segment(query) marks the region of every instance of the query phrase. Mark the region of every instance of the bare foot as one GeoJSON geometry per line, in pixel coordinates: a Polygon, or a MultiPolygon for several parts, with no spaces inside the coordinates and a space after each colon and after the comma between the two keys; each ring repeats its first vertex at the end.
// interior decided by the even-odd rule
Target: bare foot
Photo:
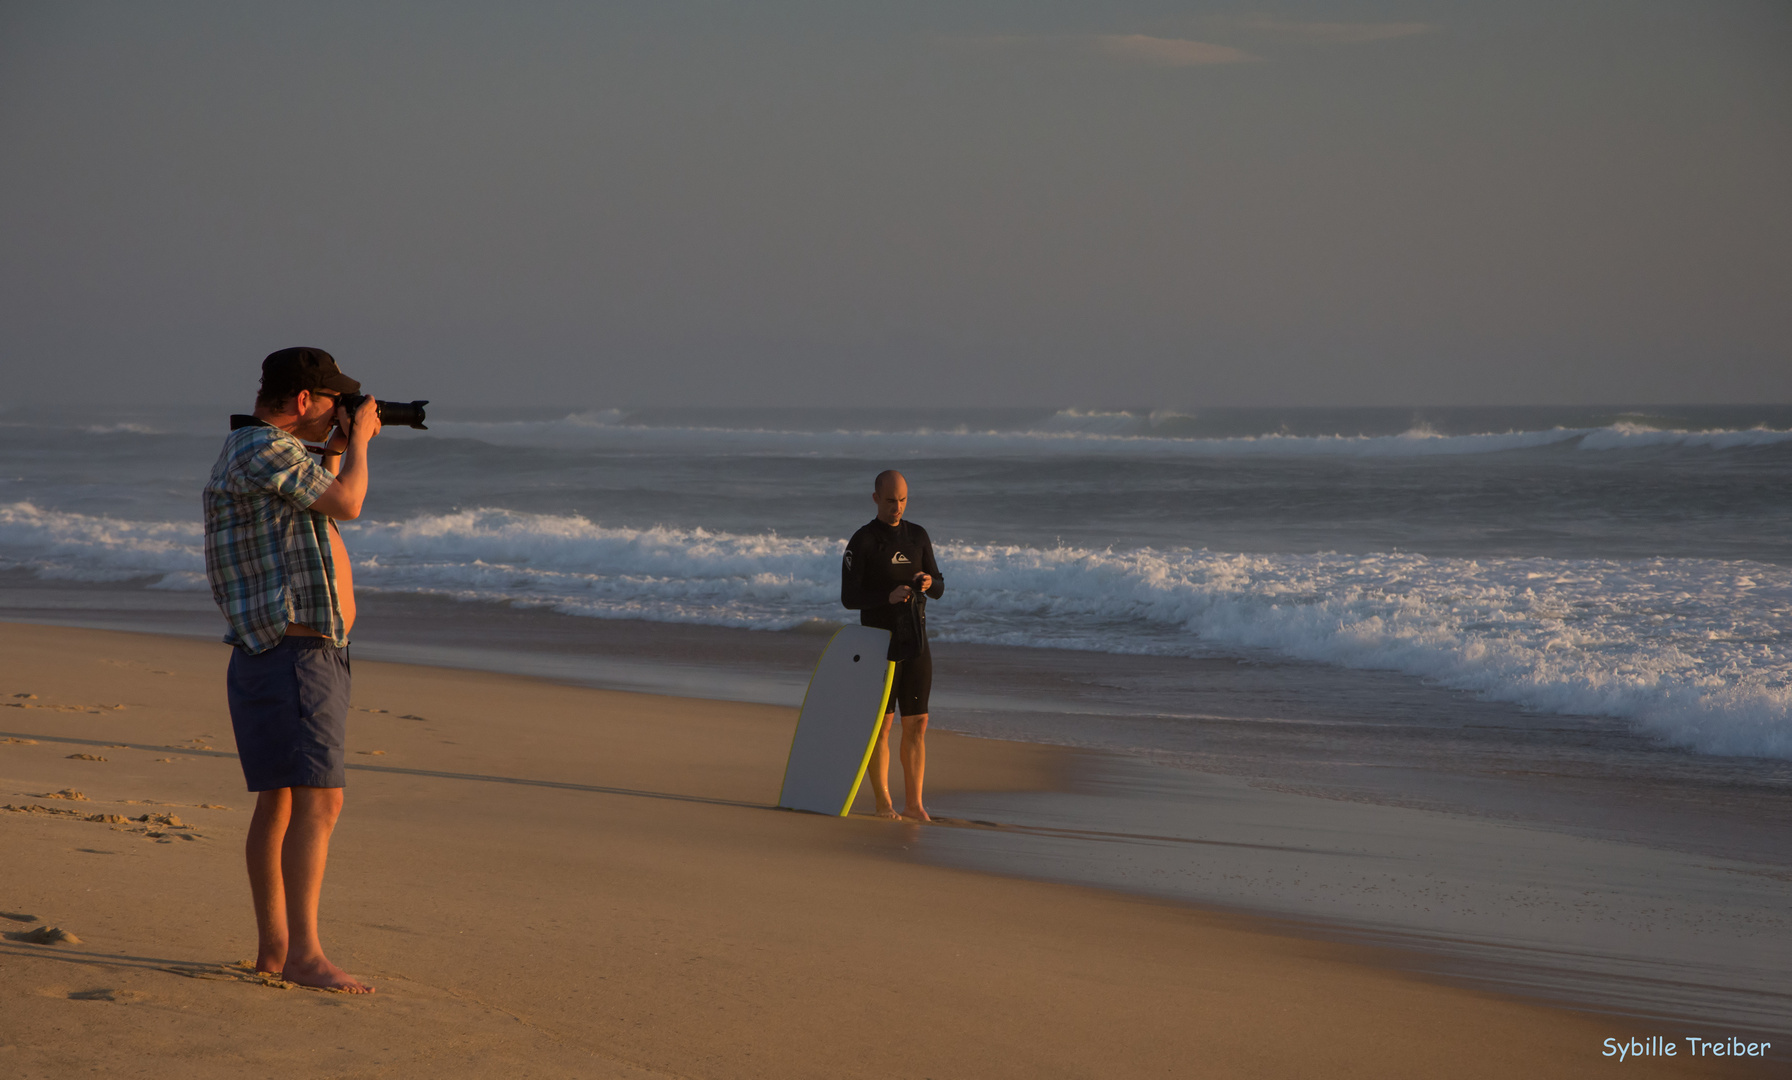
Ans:
{"type": "Polygon", "coordinates": [[[930,822],[933,820],[927,812],[924,807],[918,806],[913,809],[905,809],[901,815],[902,818],[919,821],[930,822]]]}
{"type": "Polygon", "coordinates": [[[286,948],[282,946],[276,951],[266,948],[259,951],[253,966],[255,971],[262,974],[280,977],[286,962],[286,948]]]}
{"type": "Polygon", "coordinates": [[[286,981],[303,986],[358,994],[375,992],[375,988],[363,984],[326,959],[320,958],[316,962],[304,965],[289,964],[279,973],[286,981]]]}
{"type": "Polygon", "coordinates": [[[894,809],[892,804],[888,803],[878,803],[873,815],[880,819],[897,820],[901,817],[894,809]]]}

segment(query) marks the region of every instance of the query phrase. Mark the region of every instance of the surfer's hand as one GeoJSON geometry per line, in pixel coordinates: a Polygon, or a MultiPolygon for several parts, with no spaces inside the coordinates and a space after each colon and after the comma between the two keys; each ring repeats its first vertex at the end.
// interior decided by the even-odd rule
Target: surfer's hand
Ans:
{"type": "Polygon", "coordinates": [[[889,603],[894,604],[902,603],[908,600],[912,593],[910,587],[906,585],[902,585],[895,588],[891,593],[889,597],[889,603]]]}
{"type": "Polygon", "coordinates": [[[914,581],[914,589],[918,592],[925,592],[930,588],[933,579],[927,573],[923,572],[916,575],[914,581]]]}

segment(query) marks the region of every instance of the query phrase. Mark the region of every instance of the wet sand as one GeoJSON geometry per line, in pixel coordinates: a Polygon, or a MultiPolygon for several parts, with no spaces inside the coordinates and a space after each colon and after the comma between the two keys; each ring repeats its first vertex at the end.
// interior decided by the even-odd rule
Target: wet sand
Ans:
{"type": "MultiPolygon", "coordinates": [[[[1771,875],[1792,870],[1792,762],[1769,758],[1716,757],[1662,744],[1618,719],[1538,713],[1384,671],[1354,670],[1262,656],[1169,657],[940,642],[935,644],[934,726],[981,737],[1111,750],[1202,774],[1230,776],[1340,802],[1367,802],[1526,824],[1589,837],[1750,863],[1771,875]]],[[[701,625],[577,617],[541,608],[371,590],[362,597],[355,655],[365,659],[532,676],[605,689],[793,706],[799,703],[828,626],[769,632],[701,625]]],[[[218,638],[223,624],[208,594],[145,588],[143,582],[46,582],[17,569],[0,572],[0,620],[218,638]]]]}
{"type": "MultiPolygon", "coordinates": [[[[224,646],[170,637],[0,623],[0,805],[0,929],[0,1066],[17,1075],[124,1074],[207,1077],[280,1070],[311,1076],[558,1076],[1577,1076],[1605,1065],[1603,1039],[1732,1035],[1578,1013],[1414,976],[1393,950],[1315,940],[1194,906],[933,863],[921,855],[934,837],[979,830],[820,818],[772,809],[794,718],[792,709],[590,689],[516,676],[357,661],[347,806],[335,840],[324,904],[324,941],[334,960],[379,987],[370,999],[272,986],[234,966],[254,948],[240,849],[249,816],[223,701],[224,646]],[[53,926],[79,941],[32,941],[53,926]]],[[[1071,750],[943,735],[934,736],[929,778],[941,801],[1021,799],[1066,788],[1086,762],[1071,750]]],[[[1631,1075],[1770,1075],[1784,1061],[1692,1059],[1626,1060],[1631,1075]]]]}

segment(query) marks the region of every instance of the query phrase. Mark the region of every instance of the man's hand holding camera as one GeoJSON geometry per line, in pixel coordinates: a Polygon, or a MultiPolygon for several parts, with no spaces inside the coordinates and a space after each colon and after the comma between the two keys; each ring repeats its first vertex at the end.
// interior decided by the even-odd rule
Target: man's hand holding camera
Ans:
{"type": "Polygon", "coordinates": [[[360,514],[368,486],[368,442],[382,430],[378,401],[357,395],[352,414],[346,402],[339,400],[331,413],[335,426],[324,445],[323,466],[336,477],[336,482],[312,504],[312,509],[338,521],[356,519],[360,514]]]}
{"type": "Polygon", "coordinates": [[[335,426],[325,446],[326,455],[339,456],[358,438],[363,450],[368,441],[379,433],[382,426],[377,402],[370,397],[358,395],[359,401],[352,413],[348,406],[338,400],[334,410],[335,426]]]}

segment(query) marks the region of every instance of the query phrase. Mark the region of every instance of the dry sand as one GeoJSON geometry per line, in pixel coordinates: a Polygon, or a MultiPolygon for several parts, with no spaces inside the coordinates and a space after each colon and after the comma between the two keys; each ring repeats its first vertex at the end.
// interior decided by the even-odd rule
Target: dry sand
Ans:
{"type": "MultiPolygon", "coordinates": [[[[1390,969],[1375,951],[1291,937],[1245,920],[1103,892],[929,867],[906,854],[924,826],[772,810],[795,715],[789,709],[607,692],[484,673],[357,662],[347,805],[336,835],[323,907],[325,945],[336,962],[379,987],[372,998],[284,988],[235,967],[255,945],[240,850],[249,815],[223,697],[224,645],[144,635],[0,623],[0,805],[0,966],[0,1074],[153,1076],[880,1077],[1567,1077],[1618,1066],[1601,1041],[1655,1029],[1432,983],[1390,969]]],[[[934,735],[929,780],[934,790],[1050,788],[1073,761],[1051,748],[934,735]]],[[[1769,1075],[1774,1063],[1680,1059],[1626,1061],[1625,1075],[1769,1075]]]]}

